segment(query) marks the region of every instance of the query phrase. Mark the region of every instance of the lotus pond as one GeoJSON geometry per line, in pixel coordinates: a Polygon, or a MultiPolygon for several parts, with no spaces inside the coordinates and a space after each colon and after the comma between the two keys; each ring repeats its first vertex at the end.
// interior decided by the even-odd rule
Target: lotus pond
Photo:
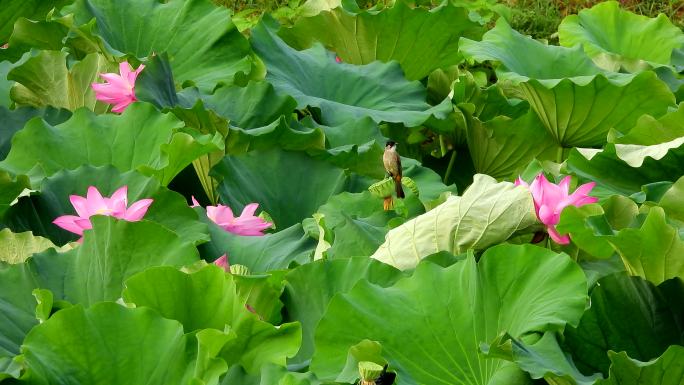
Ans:
{"type": "Polygon", "coordinates": [[[204,0],[10,0],[0,6],[0,378],[1,384],[72,385],[190,385],[445,384],[684,385],[684,158],[684,33],[663,14],[654,18],[633,14],[611,0],[564,18],[557,31],[558,46],[522,35],[511,27],[496,1],[453,1],[431,6],[398,0],[363,8],[353,1],[310,0],[256,19],[204,0]]]}

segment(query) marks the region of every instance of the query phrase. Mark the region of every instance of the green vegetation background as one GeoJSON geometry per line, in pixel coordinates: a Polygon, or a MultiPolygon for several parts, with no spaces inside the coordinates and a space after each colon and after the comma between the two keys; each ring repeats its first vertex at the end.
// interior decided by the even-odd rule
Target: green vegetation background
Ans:
{"type": "MultiPolygon", "coordinates": [[[[606,0],[468,0],[474,3],[501,3],[510,8],[510,23],[513,28],[524,34],[540,39],[547,39],[553,42],[557,40],[555,33],[559,24],[565,16],[576,13],[584,8],[588,8],[606,0]]],[[[681,28],[684,28],[684,0],[619,0],[623,8],[645,16],[654,17],[661,13],[667,15],[674,24],[681,28]]],[[[252,16],[257,16],[264,12],[274,12],[288,8],[295,8],[306,0],[212,0],[217,4],[232,9],[236,13],[241,13],[252,16]]],[[[359,5],[366,8],[387,0],[356,0],[359,5]]],[[[438,0],[417,1],[416,2],[439,4],[438,0]]]]}

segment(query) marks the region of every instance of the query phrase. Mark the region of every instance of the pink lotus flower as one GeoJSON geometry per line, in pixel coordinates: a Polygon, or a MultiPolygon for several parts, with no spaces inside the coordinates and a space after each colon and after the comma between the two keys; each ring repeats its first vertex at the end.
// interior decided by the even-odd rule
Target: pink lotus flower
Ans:
{"type": "Polygon", "coordinates": [[[239,217],[234,217],[232,210],[227,206],[222,205],[206,207],[207,217],[226,231],[239,235],[256,236],[264,235],[263,231],[272,226],[273,224],[253,215],[259,206],[256,202],[246,205],[239,217]]]}
{"type": "Polygon", "coordinates": [[[130,207],[127,207],[127,186],[124,186],[115,191],[110,198],[103,197],[95,186],[89,186],[86,197],[74,195],[70,195],[70,201],[77,212],[78,216],[70,215],[64,215],[57,218],[53,221],[54,224],[68,231],[82,236],[84,231],[93,228],[89,218],[94,215],[98,215],[111,216],[131,222],[135,222],[141,220],[154,200],[150,199],[143,199],[133,203],[130,207]]]}
{"type": "Polygon", "coordinates": [[[572,205],[578,207],[583,205],[598,202],[597,198],[588,195],[595,185],[595,182],[586,183],[580,186],[571,194],[569,194],[569,188],[571,177],[567,176],[557,185],[548,181],[544,175],[540,173],[529,186],[519,177],[515,182],[516,186],[522,185],[529,188],[533,198],[537,217],[545,225],[552,240],[559,244],[567,244],[571,241],[568,235],[560,235],[557,231],[555,227],[559,222],[561,213],[565,207],[572,205]]]}
{"type": "Polygon", "coordinates": [[[144,69],[144,65],[140,65],[134,72],[127,61],[119,64],[120,71],[120,75],[113,73],[104,73],[99,75],[108,82],[106,83],[93,83],[92,86],[96,94],[96,99],[109,104],[115,104],[111,112],[119,113],[123,112],[131,103],[137,100],[134,89],[136,79],[139,73],[144,69]]]}

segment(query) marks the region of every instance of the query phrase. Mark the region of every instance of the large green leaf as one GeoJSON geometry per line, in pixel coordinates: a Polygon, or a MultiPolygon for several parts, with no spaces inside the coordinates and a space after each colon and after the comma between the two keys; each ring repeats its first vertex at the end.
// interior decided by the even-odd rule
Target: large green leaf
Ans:
{"type": "Polygon", "coordinates": [[[91,165],[95,166],[112,165],[121,171],[137,170],[154,175],[165,185],[172,181],[173,177],[200,155],[221,148],[220,136],[216,135],[195,136],[179,131],[183,124],[170,114],[159,113],[151,104],[138,103],[132,105],[121,115],[106,114],[98,116],[86,109],[78,109],[69,120],[56,126],[37,119],[31,121],[15,135],[10,153],[0,166],[11,172],[30,175],[33,179],[38,180],[64,169],[75,169],[83,165],[91,165]]]}
{"type": "Polygon", "coordinates": [[[597,382],[597,385],[638,385],[642,384],[657,385],[672,385],[681,384],[684,379],[684,347],[677,345],[673,345],[667,349],[663,355],[657,358],[647,362],[642,362],[631,358],[624,352],[617,353],[613,352],[608,353],[612,364],[608,378],[597,382]]]}
{"type": "Polygon", "coordinates": [[[0,379],[3,378],[4,365],[8,365],[11,358],[19,354],[21,345],[26,335],[38,322],[35,315],[36,301],[32,294],[32,290],[37,287],[33,274],[21,265],[14,265],[0,264],[0,379]]]}
{"type": "Polygon", "coordinates": [[[482,350],[489,357],[506,359],[514,362],[523,370],[529,373],[533,379],[545,379],[549,384],[560,385],[592,385],[601,375],[597,373],[590,376],[585,376],[579,371],[570,357],[562,350],[554,333],[546,332],[535,344],[527,344],[506,334],[497,339],[494,344],[484,345],[482,350]]]}
{"type": "Polygon", "coordinates": [[[140,383],[151,384],[174,384],[217,383],[218,377],[227,370],[226,363],[216,357],[219,350],[232,337],[217,331],[202,331],[195,336],[185,335],[181,324],[174,320],[165,319],[152,309],[131,309],[112,303],[99,303],[85,310],[81,305],[60,311],[29,333],[22,348],[26,363],[34,379],[43,378],[38,383],[69,385],[91,384],[95,385],[140,383]]]}
{"type": "Polygon", "coordinates": [[[252,273],[261,273],[273,270],[286,269],[292,264],[304,264],[310,262],[317,243],[305,233],[299,223],[272,234],[267,234],[263,236],[242,236],[233,234],[224,230],[202,215],[208,225],[211,238],[210,242],[199,247],[205,259],[213,260],[224,254],[228,254],[228,259],[231,264],[238,264],[246,266],[252,273]]]}
{"type": "Polygon", "coordinates": [[[376,62],[367,65],[359,66],[336,62],[333,54],[327,51],[318,43],[311,48],[303,51],[298,51],[290,47],[277,36],[272,19],[263,21],[252,30],[251,42],[254,49],[264,61],[268,71],[266,78],[280,92],[291,95],[297,102],[298,108],[302,109],[308,106],[320,109],[322,124],[335,125],[369,116],[376,121],[382,121],[402,123],[408,126],[418,126],[434,115],[444,118],[451,109],[450,102],[445,99],[443,103],[433,108],[426,101],[426,91],[420,83],[406,81],[397,62],[388,64],[376,62]]]}
{"type": "Polygon", "coordinates": [[[50,107],[40,109],[29,107],[24,107],[11,110],[4,107],[0,106],[0,122],[2,122],[0,128],[0,160],[4,160],[8,154],[11,146],[11,141],[15,133],[22,129],[29,120],[34,117],[39,116],[50,124],[55,125],[60,124],[67,120],[71,115],[70,111],[63,109],[57,109],[50,107]]]}
{"type": "Polygon", "coordinates": [[[277,228],[286,228],[298,223],[315,212],[318,207],[328,201],[331,196],[347,189],[350,184],[350,178],[344,170],[321,160],[317,160],[301,152],[290,152],[275,148],[267,151],[254,151],[238,156],[226,156],[212,171],[212,175],[220,181],[219,192],[223,203],[231,207],[233,211],[238,213],[248,204],[254,202],[259,203],[261,209],[269,213],[277,228]],[[302,172],[293,172],[298,169],[302,172]]]}
{"type": "MultiPolygon", "coordinates": [[[[389,221],[396,222],[397,214],[393,211],[385,211],[381,199],[367,192],[353,194],[349,193],[344,193],[333,196],[327,202],[318,209],[316,219],[325,231],[325,240],[331,244],[330,248],[325,250],[327,258],[342,258],[356,256],[367,256],[373,254],[382,243],[389,228],[389,221]]],[[[416,202],[422,210],[422,207],[414,197],[414,207],[416,202]]]]}
{"type": "Polygon", "coordinates": [[[10,98],[10,91],[15,82],[6,79],[6,75],[12,69],[12,64],[8,61],[0,61],[0,107],[11,107],[12,101],[10,98]]]}
{"type": "Polygon", "coordinates": [[[70,2],[69,0],[27,0],[23,1],[12,1],[4,2],[2,8],[0,8],[0,42],[7,42],[13,30],[14,23],[18,18],[23,17],[38,19],[44,18],[49,11],[54,8],[58,8],[70,2]]]}
{"type": "Polygon", "coordinates": [[[512,179],[522,172],[533,159],[546,160],[544,159],[556,160],[561,148],[547,131],[542,123],[534,112],[530,110],[527,114],[512,120],[505,116],[500,116],[484,123],[473,118],[467,128],[467,139],[469,152],[477,173],[487,174],[498,179],[512,179]]]}
{"type": "Polygon", "coordinates": [[[328,304],[335,294],[349,292],[356,283],[361,280],[366,280],[373,284],[385,287],[392,285],[403,276],[397,269],[366,257],[357,257],[333,260],[321,260],[298,267],[292,270],[285,276],[286,284],[283,299],[287,312],[287,319],[301,321],[303,334],[302,346],[297,354],[290,362],[297,363],[302,363],[311,358],[314,350],[314,333],[316,326],[324,314],[328,304]]]}
{"type": "Polygon", "coordinates": [[[164,317],[181,321],[187,333],[193,330],[212,328],[222,330],[228,325],[237,336],[235,340],[228,342],[221,354],[228,364],[239,363],[250,372],[257,372],[260,366],[268,362],[284,365],[286,357],[294,355],[299,348],[301,337],[301,329],[298,323],[283,324],[277,327],[258,319],[257,315],[252,313],[245,308],[246,298],[239,295],[232,275],[227,275],[220,267],[208,266],[192,274],[186,274],[170,267],[164,267],[149,269],[127,280],[124,299],[139,306],[147,306],[159,311],[164,317]]]}
{"type": "Polygon", "coordinates": [[[669,107],[674,105],[675,99],[665,83],[659,80],[655,73],[649,71],[638,74],[605,74],[582,52],[581,47],[570,48],[549,46],[520,34],[512,29],[503,19],[499,19],[495,28],[486,33],[481,42],[461,38],[461,49],[467,56],[479,61],[491,60],[501,62],[502,66],[497,69],[499,79],[512,81],[520,85],[522,93],[556,141],[564,147],[583,146],[589,147],[604,144],[610,128],[624,132],[632,128],[641,115],[648,114],[655,116],[663,115],[669,107]]]}
{"type": "Polygon", "coordinates": [[[13,177],[11,174],[0,170],[0,219],[17,197],[26,189],[30,188],[30,183],[28,177],[24,176],[13,177]]]}
{"type": "Polygon", "coordinates": [[[657,284],[671,278],[678,277],[684,280],[684,240],[680,237],[678,229],[668,223],[663,209],[659,207],[654,207],[649,212],[641,228],[630,228],[621,230],[617,235],[608,240],[614,247],[624,262],[628,272],[633,275],[637,275],[657,284]]]}
{"type": "Polygon", "coordinates": [[[625,352],[631,357],[644,362],[658,357],[671,345],[684,343],[684,307],[681,302],[684,292],[684,285],[680,279],[669,280],[657,286],[638,277],[632,277],[621,273],[608,276],[599,280],[591,295],[591,307],[584,313],[577,328],[568,328],[565,332],[565,341],[573,355],[578,368],[588,374],[599,372],[608,375],[610,363],[608,352],[625,352]]]}
{"type": "Polygon", "coordinates": [[[100,112],[106,112],[107,105],[97,102],[91,84],[100,80],[97,74],[101,73],[112,72],[113,65],[102,56],[96,53],[89,54],[83,60],[68,66],[67,61],[68,53],[59,51],[41,51],[34,55],[30,55],[23,63],[16,66],[8,73],[7,78],[16,82],[11,91],[11,96],[17,105],[25,105],[37,107],[50,106],[72,110],[83,107],[100,112]]]}
{"type": "MultiPolygon", "coordinates": [[[[174,233],[158,224],[144,220],[137,222],[120,221],[109,217],[94,216],[90,219],[93,225],[93,229],[85,232],[83,244],[79,247],[54,258],[50,263],[65,264],[65,275],[63,284],[64,298],[70,302],[90,305],[102,301],[114,301],[121,297],[124,281],[131,276],[149,267],[162,265],[181,266],[192,264],[198,260],[198,252],[194,246],[183,241],[174,233]]],[[[47,253],[40,258],[51,258],[47,253]]]]}
{"type": "Polygon", "coordinates": [[[133,202],[141,199],[150,198],[154,200],[143,219],[158,223],[167,229],[177,234],[184,242],[195,244],[208,240],[206,225],[200,222],[196,213],[188,207],[185,199],[178,194],[160,186],[155,178],[147,178],[134,171],[121,174],[112,166],[96,167],[85,166],[73,171],[62,171],[45,180],[40,187],[40,192],[19,199],[16,205],[12,206],[3,220],[4,224],[15,232],[31,231],[36,235],[47,237],[56,244],[61,245],[77,239],[76,235],[63,230],[52,223],[55,218],[62,215],[73,215],[75,211],[69,199],[70,195],[85,196],[89,186],[96,186],[103,196],[109,196],[121,186],[128,186],[128,202],[133,202]]]}
{"type": "Polygon", "coordinates": [[[567,169],[583,179],[596,181],[598,186],[624,195],[641,194],[642,186],[653,183],[666,181],[673,182],[679,179],[682,175],[684,147],[684,123],[684,106],[680,105],[678,109],[657,119],[647,115],[640,118],[635,126],[624,136],[615,135],[609,138],[610,142],[602,150],[578,149],[571,152],[567,162],[567,169]]]}
{"type": "Polygon", "coordinates": [[[529,227],[536,222],[532,199],[528,190],[522,187],[515,187],[511,182],[498,182],[487,175],[477,174],[473,183],[465,192],[462,197],[456,196],[449,197],[445,202],[431,210],[389,231],[384,242],[371,257],[404,270],[415,267],[422,258],[440,251],[447,251],[453,254],[460,254],[469,249],[482,250],[506,240],[515,232],[529,227]]]}
{"type": "Polygon", "coordinates": [[[615,254],[615,249],[609,240],[617,231],[637,225],[638,207],[631,199],[618,195],[613,195],[600,204],[591,204],[580,207],[569,206],[563,209],[560,221],[556,227],[560,234],[570,234],[573,243],[582,250],[587,252],[594,258],[607,259],[615,254]]]}
{"type": "MultiPolygon", "coordinates": [[[[8,229],[4,229],[0,231],[0,262],[4,262],[12,264],[21,263],[33,254],[41,252],[52,247],[57,247],[49,240],[39,236],[34,236],[31,232],[13,233],[8,229]]],[[[67,245],[59,250],[63,251],[67,250],[72,247],[67,245]]]]}
{"type": "Polygon", "coordinates": [[[607,1],[596,5],[590,9],[584,9],[577,14],[566,17],[558,27],[559,42],[562,46],[571,47],[577,45],[581,45],[585,51],[594,61],[598,66],[616,72],[622,67],[630,71],[637,71],[649,65],[670,65],[673,50],[680,48],[684,43],[684,33],[670,22],[666,15],[660,14],[655,18],[650,18],[621,9],[619,3],[614,1],[607,1]]]}
{"type": "Polygon", "coordinates": [[[143,58],[155,53],[167,52],[171,60],[174,76],[178,82],[194,84],[204,90],[211,90],[219,82],[231,82],[237,72],[250,73],[252,61],[249,57],[249,45],[230,20],[228,10],[214,5],[208,0],[173,0],[162,3],[156,0],[124,0],[114,3],[107,0],[76,0],[74,4],[61,10],[64,14],[74,13],[76,25],[86,24],[94,18],[96,22],[93,32],[102,39],[107,50],[116,55],[130,54],[139,58],[143,58]]]}
{"type": "Polygon", "coordinates": [[[299,19],[292,28],[282,28],[278,34],[290,45],[301,50],[309,47],[316,41],[321,42],[326,48],[336,52],[343,62],[354,64],[368,64],[377,60],[388,62],[393,60],[398,61],[409,80],[418,80],[428,76],[433,70],[460,63],[462,58],[458,51],[458,40],[461,35],[479,39],[482,29],[480,25],[471,21],[466,10],[449,4],[430,10],[421,7],[411,8],[401,0],[392,7],[379,12],[367,11],[350,11],[342,7],[322,12],[315,16],[299,19]]]}
{"type": "Polygon", "coordinates": [[[315,336],[316,351],[310,368],[322,379],[333,380],[344,366],[349,348],[365,339],[377,341],[382,345],[383,356],[397,373],[397,384],[437,383],[450,384],[519,384],[528,382],[517,367],[498,359],[486,359],[480,355],[480,343],[492,341],[505,331],[517,338],[528,334],[562,330],[566,323],[576,324],[585,308],[587,288],[584,275],[577,265],[567,257],[532,245],[521,246],[505,245],[488,249],[477,264],[473,255],[445,269],[428,262],[420,264],[412,276],[398,281],[393,287],[383,288],[362,280],[347,294],[338,294],[329,305],[325,315],[318,325],[315,336]]]}
{"type": "Polygon", "coordinates": [[[271,84],[267,82],[252,82],[241,88],[235,85],[218,88],[214,93],[203,97],[207,107],[213,110],[219,115],[228,118],[232,126],[248,129],[263,127],[277,120],[283,115],[292,114],[298,103],[290,96],[277,93],[271,84]]]}

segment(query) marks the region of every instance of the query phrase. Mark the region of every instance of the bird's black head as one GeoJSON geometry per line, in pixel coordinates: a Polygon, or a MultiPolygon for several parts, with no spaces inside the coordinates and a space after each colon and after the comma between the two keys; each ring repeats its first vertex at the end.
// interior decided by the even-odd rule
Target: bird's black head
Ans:
{"type": "Polygon", "coordinates": [[[386,147],[392,147],[396,145],[396,142],[392,141],[387,141],[386,143],[386,147]]]}

